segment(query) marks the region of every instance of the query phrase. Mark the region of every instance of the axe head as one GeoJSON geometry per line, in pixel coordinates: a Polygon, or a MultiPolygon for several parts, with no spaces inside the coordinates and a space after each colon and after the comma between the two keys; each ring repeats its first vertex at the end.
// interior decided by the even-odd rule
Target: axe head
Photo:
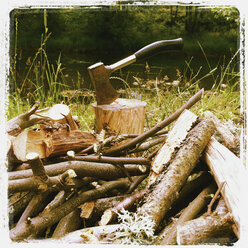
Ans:
{"type": "Polygon", "coordinates": [[[107,66],[106,66],[101,62],[100,62],[88,67],[88,71],[95,90],[96,96],[96,100],[98,105],[109,104],[116,100],[119,96],[119,95],[110,83],[109,79],[112,72],[112,70],[107,66]]]}

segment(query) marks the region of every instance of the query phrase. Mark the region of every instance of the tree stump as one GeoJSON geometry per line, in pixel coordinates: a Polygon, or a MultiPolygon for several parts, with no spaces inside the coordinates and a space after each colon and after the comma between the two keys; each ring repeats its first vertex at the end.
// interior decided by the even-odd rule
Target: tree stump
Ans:
{"type": "Polygon", "coordinates": [[[145,119],[146,103],[136,99],[131,99],[117,98],[113,103],[104,105],[98,105],[95,103],[93,103],[95,114],[95,125],[98,134],[102,129],[109,130],[113,133],[118,134],[139,134],[143,133],[145,119]]]}

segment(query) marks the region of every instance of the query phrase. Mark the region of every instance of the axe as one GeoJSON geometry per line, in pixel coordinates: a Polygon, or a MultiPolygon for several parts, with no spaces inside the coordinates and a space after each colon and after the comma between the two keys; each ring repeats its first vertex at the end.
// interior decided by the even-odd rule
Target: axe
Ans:
{"type": "Polygon", "coordinates": [[[183,39],[181,38],[171,40],[164,40],[155,42],[148,45],[142,48],[133,54],[113,64],[105,66],[101,61],[88,67],[88,71],[95,90],[96,96],[96,100],[98,105],[109,104],[116,100],[120,96],[110,83],[109,80],[111,73],[126,66],[139,60],[147,58],[151,56],[167,50],[180,50],[183,46],[183,39]]]}

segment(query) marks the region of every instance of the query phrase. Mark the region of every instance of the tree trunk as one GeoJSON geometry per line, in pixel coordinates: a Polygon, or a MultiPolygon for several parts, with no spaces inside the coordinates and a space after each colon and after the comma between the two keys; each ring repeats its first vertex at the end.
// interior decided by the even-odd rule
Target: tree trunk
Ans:
{"type": "Polygon", "coordinates": [[[93,104],[94,109],[95,113],[95,124],[98,134],[102,129],[106,130],[107,128],[111,132],[115,134],[139,134],[143,133],[145,119],[146,103],[135,99],[127,99],[119,98],[111,104],[105,105],[101,105],[93,104]]]}

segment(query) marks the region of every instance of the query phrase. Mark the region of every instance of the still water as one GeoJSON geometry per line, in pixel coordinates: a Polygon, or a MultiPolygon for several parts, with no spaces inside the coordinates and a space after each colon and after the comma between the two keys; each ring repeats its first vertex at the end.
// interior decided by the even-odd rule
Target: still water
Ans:
{"type": "MultiPolygon", "coordinates": [[[[192,83],[202,78],[199,82],[200,86],[209,89],[213,86],[214,80],[223,68],[227,65],[231,58],[224,55],[209,55],[205,58],[202,54],[194,55],[190,54],[184,51],[176,52],[169,51],[171,52],[162,53],[141,61],[137,61],[111,74],[111,82],[116,89],[126,88],[126,83],[131,87],[138,78],[151,80],[167,78],[167,82],[172,82],[179,79],[179,74],[181,74],[181,81],[190,81],[193,77],[192,83]],[[214,70],[213,74],[205,77],[212,70],[214,70]]],[[[132,54],[121,54],[113,51],[106,53],[97,53],[85,54],[73,52],[71,53],[61,53],[61,61],[63,70],[64,78],[67,84],[75,89],[75,84],[79,88],[84,88],[91,89],[92,87],[87,68],[91,65],[101,61],[106,65],[109,65],[118,61],[132,54]]],[[[25,53],[20,64],[19,69],[20,83],[25,76],[27,69],[22,67],[27,59],[31,57],[30,53],[25,53]]],[[[48,57],[49,61],[56,69],[56,62],[59,56],[59,52],[48,52],[48,57]]],[[[239,70],[237,60],[233,66],[235,71],[239,70]]]]}

